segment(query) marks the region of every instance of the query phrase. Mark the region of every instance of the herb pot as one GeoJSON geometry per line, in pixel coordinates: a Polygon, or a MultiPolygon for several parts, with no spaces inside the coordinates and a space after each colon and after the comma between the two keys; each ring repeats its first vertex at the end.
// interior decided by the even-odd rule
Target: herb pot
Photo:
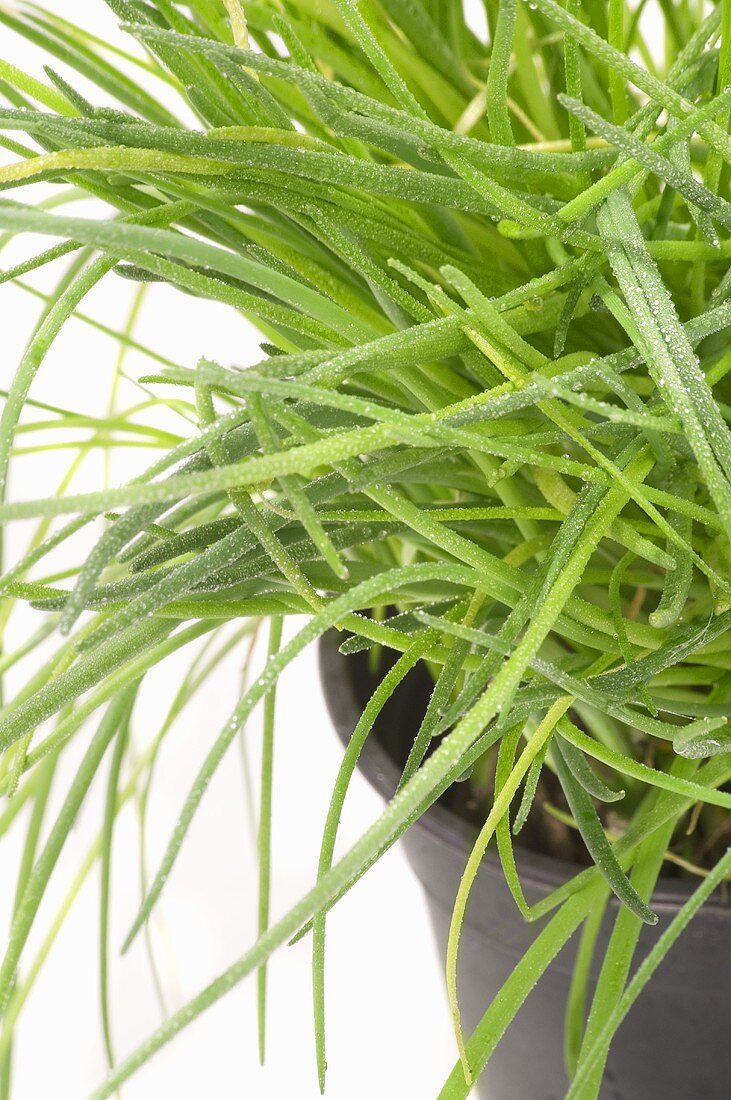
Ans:
{"type": "MultiPolygon", "coordinates": [[[[731,907],[715,894],[690,924],[665,959],[617,1033],[607,1063],[599,1100],[727,1100],[731,1092],[731,907]]],[[[576,935],[540,980],[500,1042],[475,1090],[486,1100],[561,1100],[569,1084],[563,1061],[563,1021],[577,943],[576,935]]],[[[496,852],[487,852],[472,892],[462,934],[459,985],[463,1023],[471,1031],[543,925],[522,920],[506,884],[496,852]]],[[[440,952],[444,955],[452,903],[475,836],[475,828],[453,810],[438,802],[409,829],[402,841],[407,858],[422,885],[440,952]]],[[[428,673],[417,668],[391,697],[366,744],[359,763],[360,771],[384,799],[392,797],[407,753],[424,712],[429,692],[428,673]]],[[[327,706],[339,738],[346,743],[375,684],[366,654],[340,655],[337,634],[324,636],[320,644],[320,669],[327,706]]],[[[524,849],[516,849],[517,864],[527,901],[535,904],[579,870],[578,866],[524,849]]],[[[693,889],[693,883],[662,877],[651,902],[660,919],[655,927],[643,926],[634,965],[649,951],[693,889]]],[[[594,956],[601,960],[618,906],[611,904],[594,956]]]]}

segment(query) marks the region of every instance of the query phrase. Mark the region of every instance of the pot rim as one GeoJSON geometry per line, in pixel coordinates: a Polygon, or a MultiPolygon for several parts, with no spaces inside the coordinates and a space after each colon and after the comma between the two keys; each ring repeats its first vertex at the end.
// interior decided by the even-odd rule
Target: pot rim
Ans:
{"type": "MultiPolygon", "coordinates": [[[[336,713],[353,715],[353,728],[362,711],[353,686],[356,665],[339,652],[338,635],[328,632],[318,640],[318,662],[321,681],[329,713],[339,738],[345,743],[348,737],[338,722],[336,713]]],[[[431,836],[435,841],[459,854],[466,861],[474,843],[474,830],[452,810],[437,802],[412,824],[431,836]]],[[[515,856],[521,875],[526,881],[544,889],[553,890],[586,868],[565,860],[535,852],[515,844],[515,856]]],[[[370,736],[365,743],[357,766],[369,783],[385,801],[389,801],[395,792],[400,775],[397,764],[376,737],[370,736]]],[[[694,892],[696,885],[693,881],[661,875],[651,900],[652,908],[677,911],[694,892]]],[[[701,914],[714,914],[731,920],[731,901],[725,902],[715,893],[702,907],[701,914]]],[[[482,869],[493,875],[503,876],[502,867],[494,849],[490,847],[483,857],[482,869]]]]}

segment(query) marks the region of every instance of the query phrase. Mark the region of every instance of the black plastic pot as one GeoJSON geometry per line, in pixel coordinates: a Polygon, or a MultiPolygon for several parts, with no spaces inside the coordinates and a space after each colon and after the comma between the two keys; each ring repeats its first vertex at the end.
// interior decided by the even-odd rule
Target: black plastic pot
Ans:
{"type": "MultiPolygon", "coordinates": [[[[727,1100],[731,1095],[731,905],[715,895],[687,928],[663,962],[616,1035],[606,1069],[600,1100],[727,1100]]],[[[487,1100],[562,1100],[568,1084],[563,1064],[563,1017],[576,945],[575,937],[553,963],[506,1032],[476,1090],[487,1100]]],[[[486,855],[475,883],[463,930],[459,982],[461,1006],[465,1023],[472,1028],[542,926],[523,922],[505,883],[497,856],[486,855]]],[[[401,844],[424,889],[438,945],[444,955],[451,907],[476,832],[454,812],[437,803],[405,835],[401,844]]],[[[428,699],[428,685],[412,674],[390,700],[363,751],[359,767],[372,786],[387,800],[394,793],[400,770],[428,699]]],[[[374,686],[365,655],[341,656],[336,635],[328,635],[320,644],[320,669],[328,709],[339,737],[346,743],[374,686]]],[[[534,904],[577,871],[574,865],[524,850],[517,852],[518,869],[528,902],[534,904]]],[[[693,888],[681,879],[662,878],[651,902],[660,916],[657,927],[643,927],[636,962],[647,953],[693,888]]],[[[611,928],[611,910],[596,951],[600,959],[611,928]]]]}

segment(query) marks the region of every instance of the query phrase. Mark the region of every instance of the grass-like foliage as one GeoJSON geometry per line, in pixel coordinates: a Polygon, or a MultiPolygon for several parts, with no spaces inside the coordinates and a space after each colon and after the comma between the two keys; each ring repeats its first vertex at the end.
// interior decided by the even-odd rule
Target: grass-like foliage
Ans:
{"type": "MultiPolygon", "coordinates": [[[[585,928],[566,1023],[571,1097],[595,1100],[611,1036],[652,971],[694,912],[731,871],[725,850],[731,804],[731,587],[730,204],[731,4],[673,0],[628,6],[620,0],[484,0],[487,33],[476,32],[455,0],[106,0],[121,25],[118,41],[99,41],[36,4],[0,7],[0,141],[9,152],[0,171],[0,229],[26,243],[28,259],[1,275],[17,281],[52,263],[60,275],[5,398],[0,425],[0,519],[40,521],[26,556],[4,564],[2,626],[18,600],[38,608],[38,632],[0,662],[3,670],[53,635],[59,643],[0,714],[2,833],[31,805],[13,924],[0,969],[2,1096],[9,1097],[12,1029],[64,914],[34,960],[23,950],[63,845],[98,770],[109,777],[104,824],[81,875],[101,861],[102,1005],[111,1075],[94,1095],[101,1100],[238,981],[257,971],[263,1049],[266,959],[295,936],[311,935],[318,1072],[325,1083],[324,950],[327,911],[437,797],[473,767],[491,777],[481,828],[455,903],[446,973],[460,1057],[440,1096],[464,1097],[527,994],[570,936],[585,928]],[[262,616],[270,617],[269,656],[204,757],[126,942],[145,929],[212,777],[254,708],[264,706],[258,941],[124,1061],[114,1063],[106,1003],[109,864],[115,818],[127,801],[146,793],[158,749],[185,704],[262,616]],[[172,364],[153,349],[140,404],[99,419],[44,405],[29,394],[55,336],[100,279],[121,276],[222,303],[254,321],[266,339],[259,362],[172,364]],[[346,651],[370,648],[380,681],[348,748],[327,815],[316,882],[292,910],[269,922],[273,696],[279,673],[329,628],[342,630],[346,651]],[[462,916],[482,857],[494,835],[520,921],[551,916],[471,1038],[460,1031],[456,969],[462,916]],[[434,695],[407,761],[398,795],[344,856],[333,859],[340,812],[360,750],[388,696],[420,660],[434,673],[434,695]],[[137,444],[159,449],[144,476],[90,493],[7,498],[7,469],[31,429],[43,447],[69,428],[77,432],[76,463],[89,450],[137,444]],[[588,868],[532,910],[523,898],[512,845],[535,796],[550,771],[566,795],[557,812],[584,840],[588,868]],[[139,686],[167,656],[187,646],[193,664],[156,739],[135,757],[128,734],[139,686]],[[633,952],[662,867],[701,883],[633,979],[633,952]],[[91,553],[60,579],[49,575],[45,558],[98,516],[107,524],[91,553]],[[55,820],[46,821],[49,785],[68,744],[80,736],[86,751],[55,820]],[[592,940],[611,892],[622,902],[594,995],[586,995],[592,940]],[[38,45],[38,72],[24,73],[12,63],[14,33],[38,45]],[[179,413],[180,434],[149,424],[156,408],[179,413]],[[43,184],[33,205],[14,201],[15,187],[43,184]],[[92,196],[97,216],[76,217],[69,203],[92,196]],[[281,632],[286,615],[298,616],[296,632],[281,632]]],[[[116,337],[134,347],[133,319],[116,337]]]]}

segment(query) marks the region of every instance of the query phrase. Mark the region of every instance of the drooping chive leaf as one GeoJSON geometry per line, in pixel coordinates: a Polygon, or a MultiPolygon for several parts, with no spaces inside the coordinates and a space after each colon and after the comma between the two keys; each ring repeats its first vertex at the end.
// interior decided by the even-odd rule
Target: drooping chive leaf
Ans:
{"type": "Polygon", "coordinates": [[[698,910],[731,871],[731,850],[727,850],[708,876],[702,879],[697,889],[680,910],[641,964],[586,1055],[581,1069],[577,1074],[567,1095],[572,1100],[579,1095],[579,1091],[599,1060],[604,1056],[608,1042],[660,963],[698,910]]]}
{"type": "Polygon", "coordinates": [[[594,860],[613,891],[628,908],[645,923],[652,924],[657,923],[657,916],[638,895],[620,868],[605,835],[601,824],[585,789],[576,779],[566,762],[558,742],[553,742],[552,751],[558,774],[572,813],[584,840],[594,860]]]}

